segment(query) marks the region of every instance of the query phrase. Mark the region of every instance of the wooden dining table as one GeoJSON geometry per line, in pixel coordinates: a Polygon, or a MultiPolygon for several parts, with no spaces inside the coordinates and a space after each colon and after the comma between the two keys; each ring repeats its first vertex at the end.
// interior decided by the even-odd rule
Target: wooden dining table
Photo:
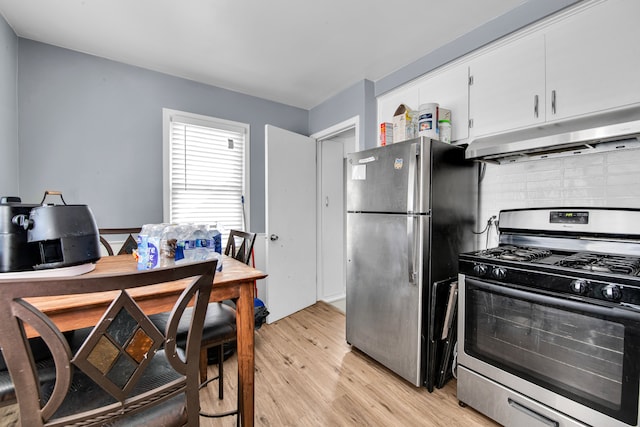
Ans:
{"type": "MultiPolygon", "coordinates": [[[[254,426],[254,284],[256,280],[266,278],[267,274],[229,257],[223,255],[223,270],[215,273],[210,301],[221,301],[236,298],[237,352],[240,395],[239,410],[240,419],[243,426],[254,426]]],[[[85,294],[60,297],[41,297],[29,298],[28,301],[48,316],[62,332],[96,325],[113,299],[113,295],[107,292],[96,294],[85,294]]],[[[170,311],[189,280],[183,280],[146,287],[142,289],[132,289],[128,292],[147,315],[170,311]]],[[[135,271],[138,267],[135,259],[130,255],[102,257],[96,264],[94,270],[84,275],[105,275],[135,271]]],[[[27,336],[36,336],[35,331],[27,329],[27,336]]]]}

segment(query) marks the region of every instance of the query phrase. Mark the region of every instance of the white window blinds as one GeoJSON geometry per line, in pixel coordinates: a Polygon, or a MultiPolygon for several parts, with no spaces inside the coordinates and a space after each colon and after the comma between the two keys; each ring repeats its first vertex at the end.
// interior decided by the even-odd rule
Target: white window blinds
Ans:
{"type": "Polygon", "coordinates": [[[247,125],[182,113],[172,112],[169,117],[165,113],[165,122],[168,118],[169,158],[167,162],[169,166],[169,214],[168,221],[172,223],[189,223],[208,224],[221,223],[225,230],[233,229],[244,230],[246,226],[243,198],[246,186],[246,142],[248,131],[247,125]]]}

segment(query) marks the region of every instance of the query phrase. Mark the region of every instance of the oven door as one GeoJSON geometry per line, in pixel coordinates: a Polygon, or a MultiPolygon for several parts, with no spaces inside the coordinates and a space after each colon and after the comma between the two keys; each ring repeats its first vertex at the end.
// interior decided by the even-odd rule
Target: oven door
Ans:
{"type": "Polygon", "coordinates": [[[462,276],[461,307],[462,312],[460,330],[464,347],[459,356],[459,363],[550,407],[590,424],[597,420],[587,414],[592,411],[596,418],[607,421],[608,426],[614,419],[636,427],[638,419],[638,395],[640,356],[640,313],[619,307],[599,305],[519,288],[512,288],[462,276]]]}

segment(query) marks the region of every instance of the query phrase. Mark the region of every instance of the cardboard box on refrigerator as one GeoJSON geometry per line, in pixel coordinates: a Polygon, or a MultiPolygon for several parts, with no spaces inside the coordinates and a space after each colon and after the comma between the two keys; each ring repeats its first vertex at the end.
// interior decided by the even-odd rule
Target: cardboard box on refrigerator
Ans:
{"type": "Polygon", "coordinates": [[[380,146],[389,145],[393,143],[393,124],[388,122],[384,122],[380,124],[380,146]]]}
{"type": "Polygon", "coordinates": [[[393,119],[393,141],[398,142],[414,138],[416,134],[415,129],[415,124],[413,120],[414,113],[406,104],[401,104],[395,111],[393,119]]]}

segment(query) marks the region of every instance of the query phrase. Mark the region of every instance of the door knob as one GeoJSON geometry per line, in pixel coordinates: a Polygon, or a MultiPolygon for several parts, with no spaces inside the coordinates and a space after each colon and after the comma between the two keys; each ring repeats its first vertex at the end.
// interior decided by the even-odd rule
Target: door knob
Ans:
{"type": "Polygon", "coordinates": [[[274,234],[271,234],[270,236],[270,240],[273,241],[277,241],[279,238],[279,236],[274,234]]]}

